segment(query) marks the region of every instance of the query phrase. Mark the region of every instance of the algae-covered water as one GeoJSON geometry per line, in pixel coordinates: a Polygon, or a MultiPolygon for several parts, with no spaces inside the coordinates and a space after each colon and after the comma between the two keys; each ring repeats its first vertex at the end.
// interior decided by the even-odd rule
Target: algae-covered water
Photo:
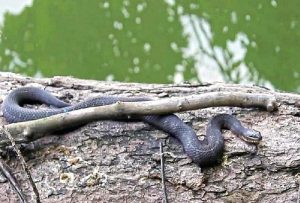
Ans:
{"type": "Polygon", "coordinates": [[[208,82],[218,81],[247,84],[256,84],[272,88],[296,92],[300,92],[300,20],[300,1],[296,0],[283,1],[269,0],[236,0],[226,1],[208,0],[100,0],[21,0],[0,0],[0,71],[9,71],[37,77],[51,77],[57,75],[69,75],[80,78],[90,79],[153,83],[208,82]]]}

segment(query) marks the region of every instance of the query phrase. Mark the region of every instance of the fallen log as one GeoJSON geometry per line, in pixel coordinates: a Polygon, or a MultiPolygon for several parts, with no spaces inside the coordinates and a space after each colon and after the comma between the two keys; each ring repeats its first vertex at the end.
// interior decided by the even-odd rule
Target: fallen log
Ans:
{"type": "MultiPolygon", "coordinates": [[[[300,141],[299,108],[296,103],[300,101],[300,95],[272,91],[256,86],[246,86],[229,84],[181,85],[170,85],[105,82],[86,80],[81,80],[68,77],[60,77],[41,79],[36,79],[8,73],[0,73],[0,79],[2,100],[12,89],[22,86],[38,86],[42,87],[68,102],[75,103],[86,98],[103,94],[129,96],[145,96],[171,99],[175,97],[183,98],[205,94],[219,95],[225,92],[258,95],[266,95],[276,100],[279,105],[278,111],[268,112],[262,109],[255,108],[225,107],[213,107],[177,113],[182,119],[194,128],[200,138],[203,136],[207,122],[213,115],[230,112],[234,114],[247,126],[261,132],[263,139],[258,147],[245,143],[229,132],[225,132],[225,154],[221,165],[202,169],[190,162],[177,141],[141,122],[134,123],[110,121],[101,121],[93,122],[75,130],[66,132],[57,136],[40,136],[38,140],[32,142],[33,149],[24,155],[40,194],[42,202],[79,202],[84,201],[93,202],[153,202],[162,201],[164,197],[161,187],[160,172],[159,140],[163,140],[164,145],[165,173],[166,191],[170,202],[290,202],[297,201],[299,184],[297,176],[299,172],[300,158],[300,141]]],[[[11,159],[8,164],[19,171],[17,176],[23,186],[25,194],[30,194],[28,182],[17,159],[11,159]]],[[[17,201],[17,196],[9,187],[9,183],[3,182],[0,186],[1,195],[0,201],[17,201]]],[[[8,125],[2,117],[1,125],[8,125]]]]}

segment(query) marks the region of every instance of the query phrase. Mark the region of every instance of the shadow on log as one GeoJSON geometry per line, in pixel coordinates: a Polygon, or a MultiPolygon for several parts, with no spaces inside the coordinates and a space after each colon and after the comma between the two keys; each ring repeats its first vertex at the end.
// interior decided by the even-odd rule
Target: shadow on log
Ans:
{"type": "MultiPolygon", "coordinates": [[[[215,107],[179,113],[176,114],[194,128],[199,137],[203,136],[208,120],[216,114],[232,112],[248,127],[260,131],[263,137],[262,141],[257,147],[244,142],[231,133],[224,131],[225,143],[225,154],[221,165],[213,167],[201,169],[187,158],[178,141],[151,127],[141,122],[134,123],[130,122],[102,121],[93,122],[75,130],[57,136],[45,137],[30,144],[33,148],[24,155],[40,194],[42,202],[159,202],[165,197],[161,188],[160,167],[160,140],[164,141],[165,176],[166,188],[170,202],[296,202],[298,197],[300,162],[300,111],[299,106],[300,96],[295,94],[275,92],[260,87],[223,84],[189,85],[161,85],[80,80],[67,77],[57,77],[50,79],[34,79],[10,73],[0,73],[0,80],[2,100],[12,89],[22,86],[35,86],[42,87],[68,102],[75,103],[91,97],[103,94],[129,96],[146,96],[163,98],[196,95],[207,93],[237,92],[273,95],[280,104],[278,111],[270,112],[254,108],[222,107],[215,107]]],[[[13,169],[24,190],[25,194],[31,194],[29,183],[18,159],[11,159],[8,163],[13,169]]],[[[16,202],[18,198],[5,179],[0,179],[1,202],[16,202]]],[[[1,117],[1,126],[7,123],[1,117]]]]}

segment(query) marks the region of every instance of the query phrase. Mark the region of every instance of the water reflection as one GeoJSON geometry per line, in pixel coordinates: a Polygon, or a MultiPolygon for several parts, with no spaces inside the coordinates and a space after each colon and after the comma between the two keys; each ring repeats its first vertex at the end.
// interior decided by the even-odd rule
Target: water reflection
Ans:
{"type": "Polygon", "coordinates": [[[285,7],[275,0],[269,1],[253,1],[246,3],[235,1],[230,3],[193,0],[177,1],[173,0],[155,1],[136,0],[110,1],[105,0],[75,1],[28,0],[24,1],[0,0],[0,70],[16,72],[37,77],[51,77],[55,75],[72,75],[76,77],[113,81],[111,80],[157,83],[180,83],[185,81],[196,82],[208,82],[221,81],[248,84],[253,83],[273,88],[300,92],[300,57],[298,57],[299,48],[296,43],[299,39],[300,28],[297,8],[300,4],[297,0],[292,0],[285,7]]]}
{"type": "MultiPolygon", "coordinates": [[[[180,25],[179,21],[168,22],[167,13],[161,12],[154,16],[152,11],[158,8],[167,7],[164,2],[155,1],[150,4],[143,1],[132,2],[128,1],[118,2],[92,0],[83,5],[69,1],[60,2],[48,1],[33,1],[32,7],[25,8],[23,12],[18,15],[7,15],[2,29],[5,38],[0,45],[0,54],[2,58],[0,62],[2,70],[18,72],[29,75],[41,76],[72,75],[76,77],[85,78],[127,81],[154,82],[168,82],[173,80],[169,76],[173,74],[175,67],[182,59],[181,53],[170,48],[170,44],[176,41],[179,47],[184,44],[184,40],[180,36],[180,25]],[[16,58],[24,63],[16,63],[16,58]],[[13,32],[19,29],[23,32],[13,32]]],[[[191,74],[186,74],[185,77],[189,78],[191,74]]]]}
{"type": "Polygon", "coordinates": [[[17,15],[21,13],[26,6],[31,6],[32,4],[32,0],[21,0],[23,1],[15,0],[0,0],[0,25],[2,25],[4,20],[5,13],[9,12],[11,14],[17,15]]]}
{"type": "MultiPolygon", "coordinates": [[[[182,15],[180,19],[183,26],[184,35],[186,35],[188,39],[188,46],[183,49],[183,53],[186,58],[193,57],[195,61],[195,66],[198,74],[198,79],[203,82],[213,82],[220,81],[231,82],[243,84],[253,83],[254,80],[257,84],[272,88],[271,83],[260,78],[256,70],[256,69],[248,67],[244,62],[247,51],[247,47],[250,43],[246,33],[238,32],[234,40],[227,40],[226,47],[224,48],[213,44],[213,36],[210,24],[203,18],[193,15],[182,15]]],[[[233,23],[236,23],[237,19],[233,13],[232,18],[233,23]]],[[[224,27],[224,32],[227,32],[227,27],[224,27]]]]}

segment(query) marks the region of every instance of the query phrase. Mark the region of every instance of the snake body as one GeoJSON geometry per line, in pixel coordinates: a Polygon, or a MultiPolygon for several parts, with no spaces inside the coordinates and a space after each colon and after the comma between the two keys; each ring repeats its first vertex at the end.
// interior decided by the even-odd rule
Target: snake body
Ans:
{"type": "MultiPolygon", "coordinates": [[[[207,128],[206,136],[204,140],[199,140],[194,130],[174,114],[168,114],[164,115],[153,115],[139,116],[138,119],[151,125],[165,132],[178,139],[182,144],[185,152],[192,160],[192,161],[200,166],[207,166],[217,163],[222,156],[224,144],[224,139],[221,133],[221,129],[226,127],[246,141],[252,143],[257,143],[261,140],[261,136],[259,132],[243,127],[239,121],[234,116],[227,114],[220,114],[212,118],[209,122],[207,128]]],[[[60,100],[46,91],[35,87],[21,87],[10,92],[3,102],[2,108],[3,114],[6,120],[11,123],[33,120],[47,117],[53,115],[89,107],[109,105],[119,101],[126,102],[134,102],[151,100],[149,98],[141,97],[131,97],[102,96],[89,99],[79,103],[71,105],[60,100]],[[33,109],[22,107],[29,102],[37,102],[53,106],[57,108],[37,109],[33,109]]]]}

